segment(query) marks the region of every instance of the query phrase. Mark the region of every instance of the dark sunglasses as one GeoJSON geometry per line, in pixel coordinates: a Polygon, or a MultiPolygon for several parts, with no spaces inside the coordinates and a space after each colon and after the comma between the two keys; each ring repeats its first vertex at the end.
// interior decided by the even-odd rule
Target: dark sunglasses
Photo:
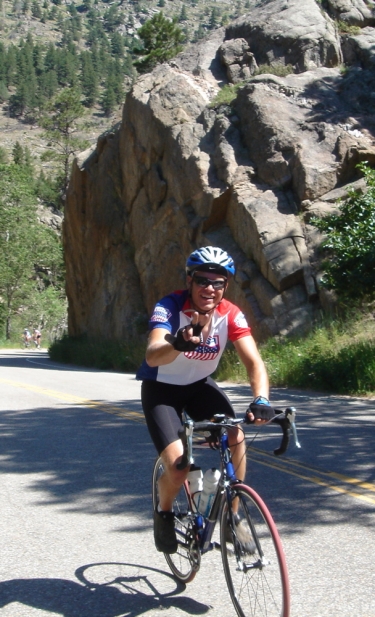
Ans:
{"type": "Polygon", "coordinates": [[[193,275],[193,280],[198,286],[202,288],[206,288],[210,286],[212,286],[214,290],[219,290],[223,289],[226,285],[227,281],[226,279],[222,280],[223,279],[215,280],[209,279],[209,278],[197,275],[193,275]]]}

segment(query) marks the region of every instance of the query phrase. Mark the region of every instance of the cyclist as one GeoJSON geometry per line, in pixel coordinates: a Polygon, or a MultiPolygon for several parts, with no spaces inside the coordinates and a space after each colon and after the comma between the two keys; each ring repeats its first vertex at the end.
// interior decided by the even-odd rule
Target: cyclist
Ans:
{"type": "Polygon", "coordinates": [[[26,327],[23,332],[23,339],[25,347],[29,347],[32,337],[29,330],[26,327]]]}
{"type": "Polygon", "coordinates": [[[33,334],[33,338],[35,345],[37,349],[40,349],[41,337],[41,333],[38,329],[34,329],[33,334]]]}
{"type": "MultiPolygon", "coordinates": [[[[234,418],[235,413],[227,397],[210,376],[215,371],[228,339],[232,341],[237,352],[248,373],[254,400],[249,409],[249,421],[264,422],[274,414],[269,402],[269,382],[265,366],[260,356],[245,317],[239,308],[224,298],[229,279],[236,273],[233,260],[227,252],[217,247],[207,246],[194,251],[186,261],[187,289],[169,294],[157,303],[150,320],[150,332],[144,361],[137,374],[137,379],[142,380],[142,404],[148,428],[155,446],[163,461],[164,472],[159,481],[159,504],[154,516],[154,536],[156,548],[160,551],[171,554],[177,551],[177,542],[174,529],[173,502],[187,476],[189,468],[178,470],[177,465],[183,453],[182,443],[178,436],[183,408],[195,422],[210,419],[217,412],[234,418]]],[[[233,427],[228,436],[237,477],[243,481],[246,471],[246,451],[243,434],[239,428],[233,427]]]]}

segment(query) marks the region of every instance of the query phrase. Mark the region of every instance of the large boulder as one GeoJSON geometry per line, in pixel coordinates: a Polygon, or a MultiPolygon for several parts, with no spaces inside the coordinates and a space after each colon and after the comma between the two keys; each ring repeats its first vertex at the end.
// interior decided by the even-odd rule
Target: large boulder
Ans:
{"type": "Polygon", "coordinates": [[[299,72],[308,70],[323,66],[330,67],[337,66],[341,60],[340,42],[333,22],[320,8],[315,0],[271,0],[273,1],[259,3],[252,11],[243,17],[239,18],[226,28],[226,40],[242,38],[247,41],[258,65],[265,64],[280,63],[286,65],[290,64],[299,72]]]}
{"type": "Polygon", "coordinates": [[[222,246],[233,254],[238,268],[228,296],[243,309],[257,338],[298,333],[310,328],[325,299],[318,283],[317,235],[310,224],[312,216],[320,216],[336,207],[330,197],[358,178],[357,163],[366,160],[375,163],[373,107],[374,77],[370,65],[358,66],[358,51],[353,54],[356,66],[345,73],[335,66],[341,61],[340,39],[330,18],[321,11],[314,0],[272,0],[258,4],[244,17],[188,49],[172,61],[139,78],[126,98],[121,126],[112,134],[101,137],[94,152],[83,153],[74,164],[67,197],[64,231],[70,333],[120,338],[136,336],[158,297],[185,285],[185,256],[196,247],[209,244],[222,246]],[[274,71],[275,65],[292,64],[295,72],[284,77],[268,74],[254,75],[259,64],[266,64],[274,71]],[[232,83],[234,100],[226,104],[217,103],[215,98],[224,82],[232,83]]]}
{"type": "Polygon", "coordinates": [[[326,5],[331,16],[340,21],[346,22],[351,25],[363,27],[375,24],[375,13],[373,3],[363,0],[327,0],[326,5]]]}
{"type": "Polygon", "coordinates": [[[347,120],[355,110],[339,91],[344,82],[337,69],[319,69],[298,75],[290,75],[284,78],[262,75],[253,79],[238,94],[237,111],[241,121],[241,127],[250,157],[256,165],[257,174],[261,180],[273,187],[292,187],[299,201],[316,199],[336,186],[338,182],[343,183],[350,181],[357,163],[367,158],[360,154],[373,150],[372,138],[358,131],[349,131],[347,120]]]}

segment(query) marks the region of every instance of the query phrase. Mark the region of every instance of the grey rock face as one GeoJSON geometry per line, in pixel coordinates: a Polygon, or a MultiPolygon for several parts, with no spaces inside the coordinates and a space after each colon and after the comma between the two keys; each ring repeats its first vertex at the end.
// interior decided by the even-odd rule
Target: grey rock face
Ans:
{"type": "Polygon", "coordinates": [[[375,23],[375,12],[372,2],[367,2],[364,0],[327,0],[328,9],[331,15],[337,19],[346,22],[351,25],[356,25],[362,27],[371,25],[372,27],[375,23]]]}
{"type": "Polygon", "coordinates": [[[309,220],[334,209],[336,196],[345,196],[345,186],[358,180],[357,163],[365,160],[375,164],[374,113],[375,77],[370,63],[373,28],[365,28],[360,35],[342,37],[345,55],[355,65],[345,74],[336,67],[342,58],[341,41],[329,16],[322,12],[313,0],[273,0],[259,4],[246,16],[190,48],[170,62],[139,78],[125,101],[121,128],[100,140],[94,152],[84,154],[75,162],[67,198],[64,238],[66,253],[70,332],[121,338],[137,336],[139,323],[160,296],[185,285],[184,259],[195,247],[209,244],[222,246],[232,254],[238,266],[235,280],[231,282],[228,296],[242,307],[258,339],[310,329],[315,313],[327,301],[317,282],[318,259],[316,250],[319,237],[309,220]],[[284,77],[268,74],[253,75],[257,64],[276,64],[293,64],[295,72],[284,77]],[[215,105],[215,96],[226,81],[238,88],[233,101],[215,105]]]}
{"type": "Polygon", "coordinates": [[[242,38],[247,41],[258,65],[263,64],[280,63],[286,65],[291,63],[297,72],[301,72],[323,66],[330,67],[337,66],[341,60],[340,44],[336,30],[333,23],[329,17],[321,11],[315,0],[274,0],[270,2],[260,3],[246,16],[235,21],[226,29],[226,39],[233,39],[242,38]]]}

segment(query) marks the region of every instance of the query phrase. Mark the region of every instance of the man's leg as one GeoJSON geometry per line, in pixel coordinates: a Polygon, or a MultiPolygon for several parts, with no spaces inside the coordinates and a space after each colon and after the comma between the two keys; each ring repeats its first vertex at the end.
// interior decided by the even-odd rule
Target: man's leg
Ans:
{"type": "Polygon", "coordinates": [[[159,479],[158,487],[159,493],[159,506],[162,511],[173,511],[173,502],[185,480],[188,474],[189,466],[183,470],[177,469],[177,465],[180,461],[183,453],[183,448],[181,440],[179,439],[165,448],[161,454],[164,467],[164,473],[159,479]]]}
{"type": "Polygon", "coordinates": [[[232,460],[236,474],[237,478],[242,481],[244,481],[246,473],[246,451],[245,436],[241,429],[237,427],[232,427],[228,432],[228,439],[232,456],[232,460]]]}

